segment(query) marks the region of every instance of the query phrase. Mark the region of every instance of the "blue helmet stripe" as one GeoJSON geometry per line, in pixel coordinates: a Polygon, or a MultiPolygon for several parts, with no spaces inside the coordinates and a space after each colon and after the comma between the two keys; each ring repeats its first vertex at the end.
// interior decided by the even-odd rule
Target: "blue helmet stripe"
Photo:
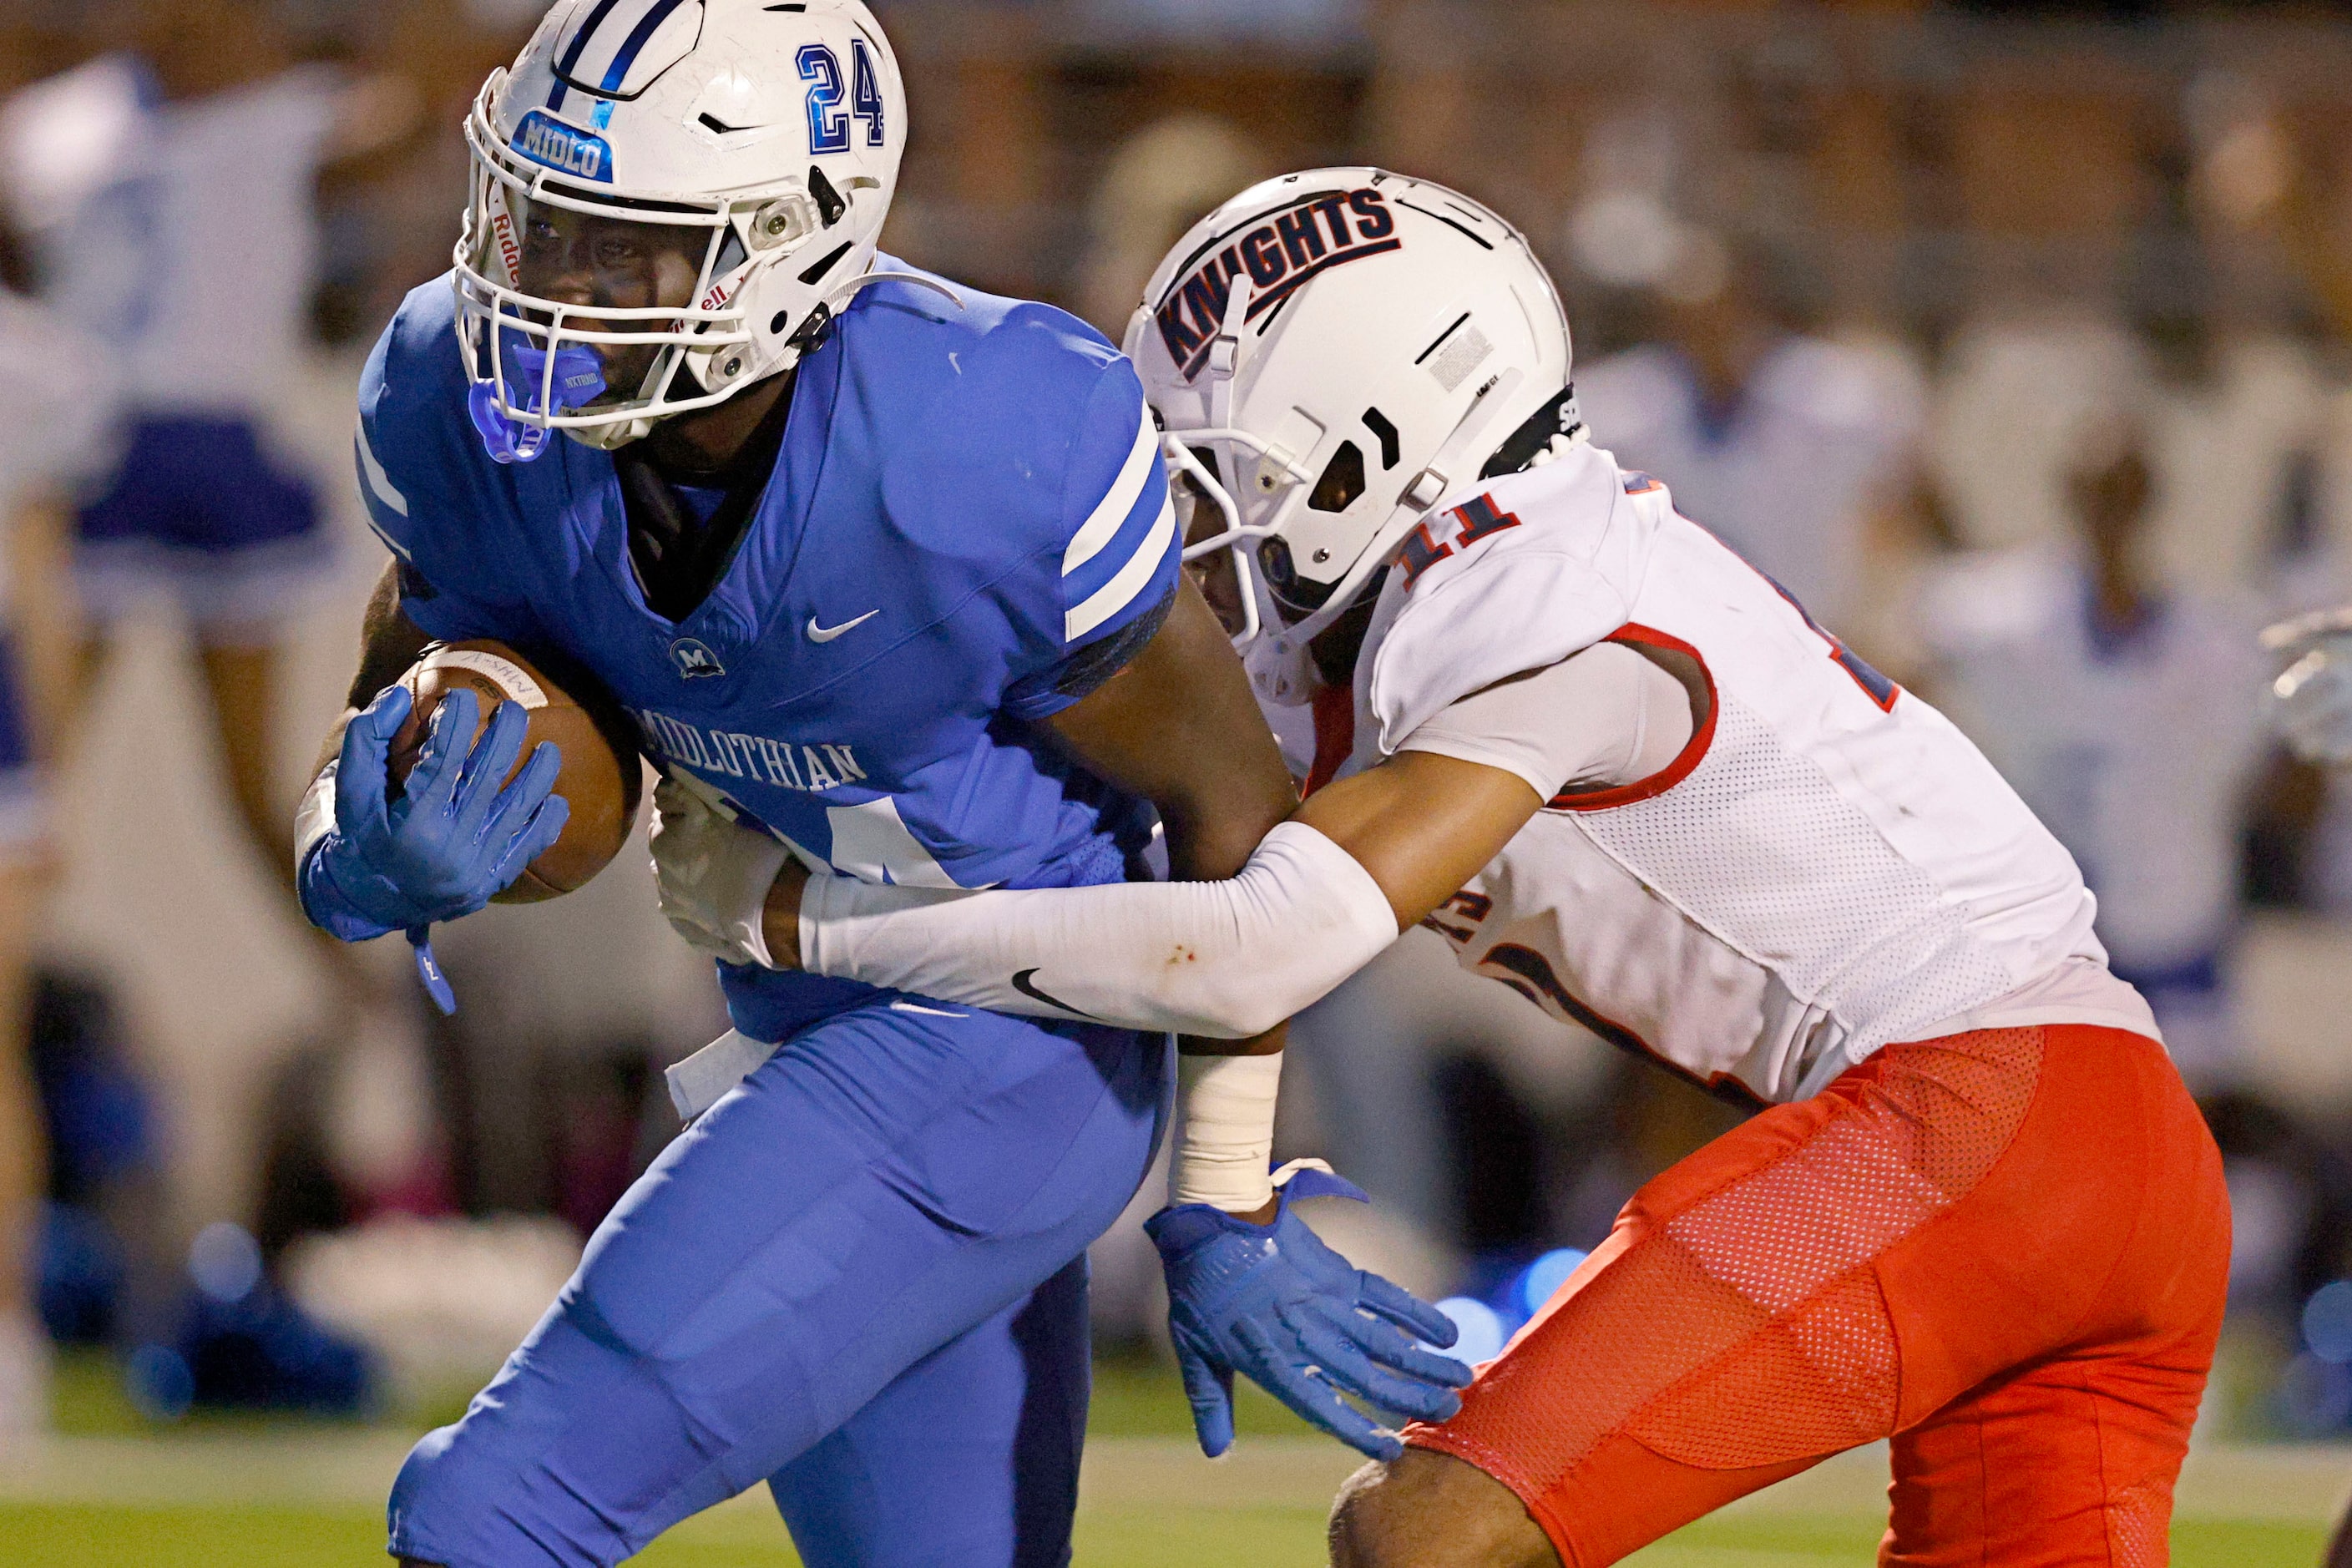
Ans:
{"type": "Polygon", "coordinates": [[[659,26],[682,4],[682,0],[658,0],[627,37],[609,66],[602,83],[602,89],[608,94],[616,91],[625,79],[629,68],[659,26]]]}
{"type": "Polygon", "coordinates": [[[547,106],[551,110],[560,110],[568,90],[564,78],[569,76],[584,52],[592,35],[622,0],[600,0],[575,34],[570,47],[556,65],[554,88],[547,106]]]}

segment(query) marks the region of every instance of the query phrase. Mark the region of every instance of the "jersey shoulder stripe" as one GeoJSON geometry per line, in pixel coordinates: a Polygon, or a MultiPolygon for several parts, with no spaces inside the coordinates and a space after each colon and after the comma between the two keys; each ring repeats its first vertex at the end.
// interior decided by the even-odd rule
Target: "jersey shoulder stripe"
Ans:
{"type": "Polygon", "coordinates": [[[1172,580],[1179,552],[1176,526],[1157,428],[1131,365],[1116,354],[1095,377],[1070,440],[1063,479],[1062,527],[1058,558],[1060,639],[1067,646],[1110,633],[1158,604],[1172,580]]]}
{"type": "Polygon", "coordinates": [[[1110,489],[1074,535],[1063,557],[1062,572],[1065,578],[1076,572],[1111,542],[1130,520],[1158,458],[1157,430],[1148,411],[1142,415],[1135,442],[1110,489]]]}
{"type": "MultiPolygon", "coordinates": [[[[1065,640],[1076,642],[1139,602],[1154,603],[1157,598],[1146,598],[1144,591],[1160,578],[1174,542],[1175,523],[1172,500],[1162,487],[1158,496],[1158,504],[1139,542],[1108,583],[1066,612],[1065,640]]],[[[1143,516],[1141,507],[1150,502],[1139,503],[1137,515],[1143,516]]]]}
{"type": "MultiPolygon", "coordinates": [[[[354,429],[355,456],[359,466],[363,498],[371,501],[371,509],[379,505],[404,518],[410,512],[406,498],[391,481],[369,440],[365,419],[356,422],[354,429]]],[[[397,553],[405,553],[398,544],[387,539],[397,553]]]]}

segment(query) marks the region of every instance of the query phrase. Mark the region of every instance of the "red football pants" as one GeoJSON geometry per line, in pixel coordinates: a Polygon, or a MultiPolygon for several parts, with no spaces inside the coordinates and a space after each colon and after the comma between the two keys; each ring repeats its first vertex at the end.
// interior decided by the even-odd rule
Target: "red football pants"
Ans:
{"type": "Polygon", "coordinates": [[[1609,1238],[1472,1385],[1455,1419],[1406,1436],[1483,1468],[1516,1491],[1570,1568],[1601,1568],[1724,1504],[1869,1440],[1893,1436],[1892,1519],[1880,1563],[1979,1568],[2163,1568],[2174,1484],[2208,1373],[2224,1302],[2231,1224],[2219,1153],[2171,1064],[2155,1042],[2118,1029],[2055,1025],[1890,1046],[1807,1102],[1774,1107],[1661,1174],[1629,1202],[1609,1238]]]}

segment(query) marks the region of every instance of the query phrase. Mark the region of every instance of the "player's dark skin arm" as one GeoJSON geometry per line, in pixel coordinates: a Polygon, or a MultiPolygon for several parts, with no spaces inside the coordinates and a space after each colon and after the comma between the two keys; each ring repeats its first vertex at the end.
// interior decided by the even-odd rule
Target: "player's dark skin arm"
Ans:
{"type": "Polygon", "coordinates": [[[312,768],[313,777],[338,756],[344,730],[351,718],[406,672],[432,639],[408,618],[401,608],[398,563],[388,563],[371,594],[363,614],[359,664],[348,693],[346,709],[330,730],[312,768]]]}
{"type": "Polygon", "coordinates": [[[1175,604],[1160,630],[1138,656],[1099,689],[1046,722],[1067,751],[1094,775],[1153,803],[1164,825],[1172,876],[1179,880],[1216,880],[1238,874],[1266,833],[1297,808],[1296,790],[1226,635],[1189,577],[1180,577],[1175,604]]]}

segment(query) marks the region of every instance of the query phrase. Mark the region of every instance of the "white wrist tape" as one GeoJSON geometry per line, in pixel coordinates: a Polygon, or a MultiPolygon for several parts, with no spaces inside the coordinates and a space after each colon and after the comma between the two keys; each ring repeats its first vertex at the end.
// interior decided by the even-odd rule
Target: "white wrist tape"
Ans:
{"type": "Polygon", "coordinates": [[[1212,882],[1133,883],[1076,889],[965,892],[868,885],[844,879],[812,879],[803,896],[799,931],[805,970],[1002,1012],[1056,1018],[1080,1017],[1136,1028],[1235,1039],[1260,1034],[1325,994],[1397,939],[1395,917],[1379,884],[1351,856],[1314,827],[1291,821],[1276,826],[1235,879],[1212,882]]]}
{"type": "Polygon", "coordinates": [[[1274,1194],[1269,1169],[1283,1055],[1279,1053],[1248,1056],[1180,1056],[1175,1140],[1171,1169],[1171,1204],[1208,1204],[1229,1212],[1246,1213],[1261,1208],[1274,1194]]]}
{"type": "Polygon", "coordinates": [[[771,836],[731,820],[698,793],[667,778],[656,789],[656,816],[650,839],[660,910],[688,944],[734,963],[775,967],[764,936],[765,900],[791,851],[771,836]]]}
{"type": "Polygon", "coordinates": [[[303,796],[295,818],[295,868],[298,878],[311,850],[335,827],[336,783],[340,763],[331,759],[303,796]]]}

